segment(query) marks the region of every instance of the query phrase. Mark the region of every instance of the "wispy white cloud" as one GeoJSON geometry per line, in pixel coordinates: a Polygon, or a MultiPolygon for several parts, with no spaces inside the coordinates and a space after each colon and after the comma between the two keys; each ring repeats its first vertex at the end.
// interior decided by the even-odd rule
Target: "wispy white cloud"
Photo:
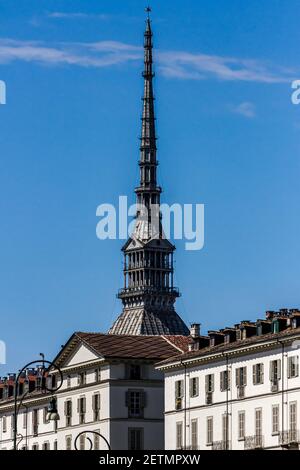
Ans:
{"type": "Polygon", "coordinates": [[[175,77],[183,79],[202,79],[212,77],[228,81],[248,81],[270,83],[278,83],[290,81],[291,74],[285,68],[277,68],[261,61],[253,60],[202,54],[194,54],[186,52],[170,51],[172,52],[163,52],[159,53],[159,57],[162,71],[166,76],[175,77]]]}
{"type": "Polygon", "coordinates": [[[241,115],[247,118],[254,118],[256,115],[256,110],[255,105],[251,102],[243,102],[233,108],[232,110],[233,112],[241,115]]]}
{"type": "MultiPolygon", "coordinates": [[[[141,61],[143,54],[142,48],[134,45],[116,41],[102,41],[86,43],[59,43],[51,45],[41,42],[8,40],[0,38],[0,63],[8,63],[16,60],[54,65],[74,65],[86,67],[105,67],[128,62],[141,61]]],[[[293,74],[291,70],[273,66],[272,64],[262,61],[193,53],[181,51],[159,51],[156,56],[157,64],[163,75],[170,78],[199,80],[208,79],[216,79],[224,81],[240,81],[270,83],[281,83],[291,81],[293,74]]]]}
{"type": "Polygon", "coordinates": [[[51,12],[47,13],[47,18],[60,19],[96,19],[105,20],[109,18],[109,15],[105,14],[95,14],[79,12],[63,12],[57,11],[55,12],[51,12]]]}

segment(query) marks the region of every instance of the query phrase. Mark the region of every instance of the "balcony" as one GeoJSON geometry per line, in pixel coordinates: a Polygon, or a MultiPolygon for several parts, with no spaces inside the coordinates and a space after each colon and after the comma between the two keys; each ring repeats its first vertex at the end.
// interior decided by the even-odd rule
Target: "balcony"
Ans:
{"type": "Polygon", "coordinates": [[[179,398],[176,398],[175,403],[175,410],[178,411],[182,410],[183,406],[183,399],[181,397],[177,397],[179,398]]]}
{"type": "Polygon", "coordinates": [[[260,435],[255,435],[253,436],[249,436],[245,437],[244,445],[244,449],[247,450],[256,450],[263,449],[264,443],[264,437],[260,435]]]}
{"type": "Polygon", "coordinates": [[[274,393],[278,392],[279,388],[279,382],[277,381],[272,381],[271,384],[271,392],[275,392],[274,393]]]}
{"type": "Polygon", "coordinates": [[[230,450],[231,448],[231,441],[221,440],[222,441],[217,441],[213,442],[212,446],[212,450],[219,451],[223,451],[230,450]]]}
{"type": "Polygon", "coordinates": [[[242,399],[245,398],[245,386],[239,386],[237,389],[237,395],[238,399],[242,399]]]}
{"type": "Polygon", "coordinates": [[[291,448],[299,448],[300,440],[300,434],[299,430],[287,430],[289,431],[284,431],[280,432],[279,437],[279,444],[284,447],[291,448]]]}
{"type": "Polygon", "coordinates": [[[174,295],[177,297],[181,296],[180,295],[179,290],[177,287],[162,287],[142,286],[135,286],[131,287],[119,289],[117,296],[119,298],[128,297],[133,295],[156,294],[170,294],[174,295]]]}
{"type": "Polygon", "coordinates": [[[213,404],[213,393],[211,392],[207,392],[206,395],[206,405],[210,405],[213,404]]]}

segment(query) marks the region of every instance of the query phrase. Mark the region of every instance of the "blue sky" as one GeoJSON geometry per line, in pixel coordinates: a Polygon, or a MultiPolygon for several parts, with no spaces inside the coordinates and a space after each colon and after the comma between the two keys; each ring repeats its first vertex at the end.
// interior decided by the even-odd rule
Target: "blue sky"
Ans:
{"type": "MultiPolygon", "coordinates": [[[[122,308],[115,295],[122,283],[120,241],[99,241],[96,237],[96,207],[103,202],[116,203],[119,195],[127,195],[134,201],[133,189],[138,179],[138,138],[140,126],[142,83],[142,37],[144,26],[144,4],[136,0],[118,1],[0,0],[0,78],[7,84],[7,104],[0,107],[0,197],[1,217],[0,246],[0,338],[7,343],[7,364],[0,367],[0,375],[17,369],[42,351],[51,359],[74,331],[106,331],[122,308]]],[[[299,244],[300,108],[291,104],[291,80],[300,79],[298,1],[240,0],[162,1],[152,1],[156,78],[155,82],[159,156],[159,179],[164,189],[163,202],[204,203],[206,208],[205,248],[198,252],[186,252],[182,242],[177,242],[176,263],[176,282],[183,294],[176,308],[187,323],[200,320],[204,331],[263,316],[265,310],[299,306],[299,244]]]]}

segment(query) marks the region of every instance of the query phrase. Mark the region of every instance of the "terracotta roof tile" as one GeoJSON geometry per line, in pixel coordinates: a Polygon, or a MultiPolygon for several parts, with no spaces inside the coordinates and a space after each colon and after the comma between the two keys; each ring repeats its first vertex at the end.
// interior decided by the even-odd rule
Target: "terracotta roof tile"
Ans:
{"type": "Polygon", "coordinates": [[[170,342],[162,336],[151,336],[147,335],[143,336],[131,335],[119,335],[95,333],[90,333],[78,332],[74,335],[87,344],[99,354],[105,357],[110,358],[114,357],[121,358],[151,359],[158,360],[166,359],[177,354],[179,349],[175,346],[175,340],[170,342]],[[174,345],[170,344],[174,341],[174,345]]]}
{"type": "Polygon", "coordinates": [[[249,346],[253,344],[262,343],[269,340],[273,340],[287,337],[295,335],[300,334],[300,327],[296,328],[288,328],[278,333],[269,333],[259,336],[252,336],[246,339],[232,342],[233,343],[225,344],[223,343],[216,346],[211,346],[177,355],[164,360],[159,363],[159,366],[166,364],[172,363],[180,360],[191,359],[199,357],[199,358],[207,355],[225,351],[229,351],[235,349],[239,347],[249,346]]]}

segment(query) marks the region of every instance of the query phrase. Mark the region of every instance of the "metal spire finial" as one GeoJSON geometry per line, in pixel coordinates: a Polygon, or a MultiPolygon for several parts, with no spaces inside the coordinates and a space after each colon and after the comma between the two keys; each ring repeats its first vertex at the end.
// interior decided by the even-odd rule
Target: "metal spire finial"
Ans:
{"type": "Polygon", "coordinates": [[[148,5],[145,9],[145,10],[147,14],[149,20],[150,18],[150,13],[152,12],[152,8],[149,6],[148,5]]]}

